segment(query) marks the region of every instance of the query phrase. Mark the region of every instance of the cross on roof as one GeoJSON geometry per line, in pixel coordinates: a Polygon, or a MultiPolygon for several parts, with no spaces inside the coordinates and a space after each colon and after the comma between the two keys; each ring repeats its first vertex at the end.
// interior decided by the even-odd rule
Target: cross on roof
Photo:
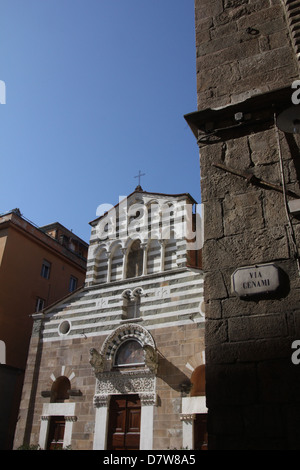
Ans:
{"type": "Polygon", "coordinates": [[[139,174],[135,176],[135,178],[139,178],[139,185],[140,187],[140,183],[141,177],[145,175],[143,172],[142,174],[140,169],[139,172],[139,174]]]}

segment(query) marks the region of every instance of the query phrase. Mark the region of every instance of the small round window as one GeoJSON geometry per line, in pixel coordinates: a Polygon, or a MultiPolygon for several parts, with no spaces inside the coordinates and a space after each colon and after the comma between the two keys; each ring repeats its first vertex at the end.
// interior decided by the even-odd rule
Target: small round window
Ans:
{"type": "Polygon", "coordinates": [[[134,340],[129,340],[120,345],[117,351],[115,359],[115,366],[121,366],[140,365],[144,364],[144,353],[143,349],[141,345],[138,341],[134,340]]]}
{"type": "Polygon", "coordinates": [[[69,321],[67,320],[66,320],[61,323],[60,324],[58,330],[60,335],[67,335],[69,332],[71,328],[71,325],[69,321]]]}

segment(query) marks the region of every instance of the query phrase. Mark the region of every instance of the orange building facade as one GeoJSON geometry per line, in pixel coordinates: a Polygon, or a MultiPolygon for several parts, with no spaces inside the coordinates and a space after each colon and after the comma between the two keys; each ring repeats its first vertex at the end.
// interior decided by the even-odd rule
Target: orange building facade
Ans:
{"type": "Polygon", "coordinates": [[[88,244],[58,223],[38,228],[21,216],[20,211],[17,209],[0,216],[0,381],[0,449],[7,449],[11,447],[26,363],[33,322],[31,316],[35,312],[39,311],[57,301],[83,285],[85,279],[88,244]]]}

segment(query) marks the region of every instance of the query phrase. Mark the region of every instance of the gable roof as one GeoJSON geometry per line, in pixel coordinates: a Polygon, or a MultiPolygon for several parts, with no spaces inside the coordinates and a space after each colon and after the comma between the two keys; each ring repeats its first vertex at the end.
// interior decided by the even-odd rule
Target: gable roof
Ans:
{"type": "MultiPolygon", "coordinates": [[[[174,198],[180,198],[185,197],[190,199],[193,204],[197,204],[197,202],[189,193],[169,194],[154,192],[149,192],[145,191],[140,187],[142,186],[137,186],[135,190],[130,194],[127,197],[127,199],[131,198],[135,193],[143,194],[149,196],[158,196],[174,198]]],[[[99,221],[111,211],[119,206],[120,202],[118,202],[118,203],[106,212],[100,216],[88,223],[92,226],[96,225],[99,221]]]]}

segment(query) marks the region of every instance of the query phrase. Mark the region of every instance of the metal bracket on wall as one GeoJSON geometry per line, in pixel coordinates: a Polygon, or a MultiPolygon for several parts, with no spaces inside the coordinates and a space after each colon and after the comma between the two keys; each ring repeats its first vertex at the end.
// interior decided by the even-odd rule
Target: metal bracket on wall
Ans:
{"type": "MultiPolygon", "coordinates": [[[[212,165],[217,168],[227,172],[243,178],[250,184],[268,189],[271,189],[281,193],[283,193],[283,189],[282,186],[276,185],[272,183],[268,182],[256,177],[256,176],[249,172],[242,172],[238,170],[228,167],[226,165],[219,163],[213,163],[212,165]]],[[[300,195],[291,191],[287,190],[286,194],[294,198],[300,198],[300,195]]]]}

